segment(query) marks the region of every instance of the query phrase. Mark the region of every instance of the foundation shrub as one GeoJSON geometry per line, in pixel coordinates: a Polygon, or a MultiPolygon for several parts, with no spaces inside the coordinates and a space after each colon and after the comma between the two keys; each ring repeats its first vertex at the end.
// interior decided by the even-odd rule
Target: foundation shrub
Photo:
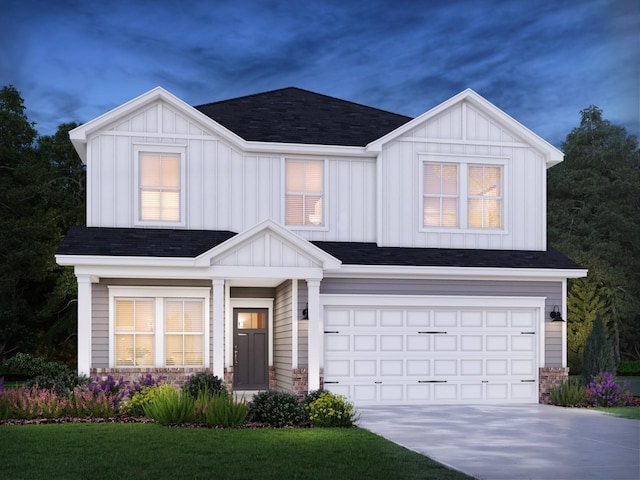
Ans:
{"type": "Polygon", "coordinates": [[[243,424],[247,418],[248,412],[247,406],[244,401],[236,402],[232,395],[229,395],[224,392],[217,392],[211,395],[206,390],[200,392],[195,402],[196,420],[201,421],[211,427],[233,428],[243,424]]]}
{"type": "Polygon", "coordinates": [[[81,375],[80,376],[70,370],[53,376],[49,375],[39,375],[25,382],[26,387],[38,386],[40,388],[48,389],[50,390],[55,389],[58,394],[63,395],[67,395],[72,392],[74,388],[87,386],[90,382],[90,380],[87,376],[81,375]]]}
{"type": "Polygon", "coordinates": [[[23,375],[32,378],[41,375],[53,377],[71,371],[66,365],[55,362],[47,361],[45,358],[25,353],[18,353],[3,363],[3,369],[7,374],[18,375],[23,375]]]}
{"type": "Polygon", "coordinates": [[[161,424],[166,426],[176,424],[191,422],[195,419],[195,400],[192,396],[174,388],[168,385],[163,385],[159,387],[154,387],[159,390],[151,401],[143,407],[144,415],[148,418],[156,421],[161,424]]]}
{"type": "Polygon", "coordinates": [[[209,393],[209,395],[214,395],[218,393],[227,393],[224,382],[218,377],[209,372],[199,372],[191,376],[182,386],[182,391],[189,395],[194,399],[198,397],[199,393],[205,391],[209,393]]]}
{"type": "Polygon", "coordinates": [[[314,427],[352,427],[357,419],[356,409],[353,404],[343,395],[337,395],[330,392],[326,392],[319,395],[319,397],[313,401],[306,407],[309,420],[314,427]]]}
{"type": "Polygon", "coordinates": [[[258,422],[263,422],[276,427],[280,427],[296,425],[305,421],[306,417],[304,406],[295,396],[289,393],[274,391],[266,391],[256,394],[248,405],[248,413],[251,420],[258,422]]]}
{"type": "Polygon", "coordinates": [[[306,409],[311,403],[319,398],[322,394],[327,393],[328,393],[326,390],[322,389],[317,389],[319,390],[314,390],[309,392],[304,398],[302,402],[305,408],[306,409]]]}
{"type": "Polygon", "coordinates": [[[635,360],[633,361],[622,361],[618,364],[617,369],[617,374],[620,376],[629,376],[640,375],[640,360],[635,360]]]}
{"type": "Polygon", "coordinates": [[[117,410],[123,400],[128,394],[126,385],[123,377],[117,380],[111,375],[109,375],[102,379],[99,377],[95,377],[92,382],[87,385],[87,390],[97,396],[102,393],[106,394],[113,402],[113,407],[117,410]]]}
{"type": "Polygon", "coordinates": [[[630,385],[630,381],[625,381],[623,385],[616,383],[614,374],[607,372],[600,372],[590,382],[586,390],[586,395],[587,401],[593,405],[603,407],[626,406],[630,401],[632,397],[631,392],[626,388],[630,385]]]}
{"type": "Polygon", "coordinates": [[[550,398],[552,404],[562,406],[570,406],[583,404],[586,400],[586,393],[585,388],[577,378],[569,378],[569,380],[563,381],[559,386],[550,388],[550,398]]]}

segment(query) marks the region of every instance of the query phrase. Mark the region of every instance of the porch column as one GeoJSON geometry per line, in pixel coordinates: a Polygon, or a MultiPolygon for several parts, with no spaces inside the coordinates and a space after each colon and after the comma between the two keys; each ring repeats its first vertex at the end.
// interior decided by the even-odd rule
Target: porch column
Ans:
{"type": "Polygon", "coordinates": [[[213,317],[212,321],[213,327],[213,340],[212,344],[213,352],[213,374],[219,378],[224,380],[224,325],[225,321],[224,308],[224,298],[225,294],[224,287],[225,283],[224,279],[217,278],[212,280],[213,288],[213,317]]]}
{"type": "Polygon", "coordinates": [[[78,313],[77,348],[77,369],[79,375],[89,375],[91,366],[92,346],[92,288],[90,275],[81,274],[76,276],[78,285],[78,302],[77,309],[78,313]]]}
{"type": "Polygon", "coordinates": [[[307,279],[308,295],[308,314],[309,320],[308,343],[308,387],[309,391],[316,390],[320,388],[320,354],[322,334],[321,329],[320,310],[319,291],[320,281],[313,279],[307,279]]]}

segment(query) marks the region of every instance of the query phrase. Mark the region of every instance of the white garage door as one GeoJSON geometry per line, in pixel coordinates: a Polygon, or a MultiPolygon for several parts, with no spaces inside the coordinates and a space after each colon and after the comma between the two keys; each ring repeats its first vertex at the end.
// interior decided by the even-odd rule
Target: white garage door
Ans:
{"type": "Polygon", "coordinates": [[[544,298],[433,298],[429,297],[407,298],[398,307],[399,297],[362,297],[334,296],[324,299],[323,306],[324,351],[324,380],[326,389],[349,396],[357,405],[404,403],[408,404],[493,403],[538,403],[538,365],[541,316],[544,298]]]}

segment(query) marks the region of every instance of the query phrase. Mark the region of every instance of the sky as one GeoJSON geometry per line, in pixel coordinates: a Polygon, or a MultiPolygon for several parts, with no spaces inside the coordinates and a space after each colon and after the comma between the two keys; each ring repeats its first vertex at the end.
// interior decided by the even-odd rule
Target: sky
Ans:
{"type": "Polygon", "coordinates": [[[252,0],[152,0],[0,0],[0,86],[12,85],[21,92],[28,117],[41,135],[53,134],[62,122],[84,123],[160,85],[192,106],[292,86],[414,117],[420,115],[468,87],[557,147],[580,122],[580,111],[591,105],[599,106],[605,118],[626,128],[630,134],[640,135],[640,0],[252,0]]]}

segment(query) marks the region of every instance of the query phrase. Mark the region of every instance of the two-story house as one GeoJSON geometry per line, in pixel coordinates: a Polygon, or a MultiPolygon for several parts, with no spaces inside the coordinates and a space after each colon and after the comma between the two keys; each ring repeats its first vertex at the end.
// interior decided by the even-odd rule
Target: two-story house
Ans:
{"type": "Polygon", "coordinates": [[[70,229],[56,256],[58,263],[74,267],[78,283],[78,371],[85,374],[136,377],[149,371],[178,381],[197,371],[212,371],[236,391],[275,389],[301,394],[322,387],[347,395],[359,405],[375,403],[419,403],[538,402],[550,382],[566,375],[566,295],[567,279],[586,275],[586,271],[546,245],[546,170],[564,159],[562,153],[473,91],[466,90],[415,119],[295,88],[289,88],[193,107],[158,87],[139,97],[73,130],[69,136],[87,168],[87,226],[70,229]]]}

